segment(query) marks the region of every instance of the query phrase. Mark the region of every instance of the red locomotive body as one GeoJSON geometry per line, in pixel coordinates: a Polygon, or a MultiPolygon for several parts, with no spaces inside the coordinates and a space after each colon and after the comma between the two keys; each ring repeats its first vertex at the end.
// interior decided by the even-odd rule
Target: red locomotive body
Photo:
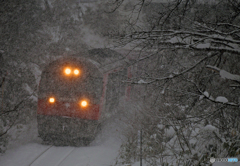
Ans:
{"type": "Polygon", "coordinates": [[[92,105],[87,108],[81,109],[83,108],[80,108],[78,103],[76,102],[57,101],[53,104],[44,99],[39,99],[38,102],[38,112],[36,112],[40,115],[57,116],[59,116],[74,117],[82,119],[94,120],[98,120],[99,118],[99,105],[97,104],[92,105]],[[60,110],[62,111],[59,111],[60,110]]]}
{"type": "Polygon", "coordinates": [[[66,144],[68,145],[80,140],[87,140],[87,143],[94,139],[99,129],[102,122],[116,113],[120,98],[129,96],[125,93],[129,93],[129,87],[125,86],[122,80],[126,80],[128,76],[128,69],[124,69],[123,67],[126,60],[117,52],[107,49],[95,49],[90,51],[90,55],[86,58],[82,57],[63,57],[49,64],[42,73],[39,86],[37,118],[38,124],[38,132],[40,137],[44,140],[50,141],[61,140],[61,144],[66,144]],[[109,64],[109,58],[111,61],[109,64]]]}
{"type": "Polygon", "coordinates": [[[93,139],[99,126],[99,121],[104,104],[103,105],[105,94],[103,84],[103,75],[93,63],[84,58],[68,57],[64,58],[61,58],[49,64],[43,72],[39,87],[38,108],[37,112],[38,128],[39,135],[44,140],[55,139],[62,139],[66,142],[76,139],[85,138],[89,140],[93,139]]]}

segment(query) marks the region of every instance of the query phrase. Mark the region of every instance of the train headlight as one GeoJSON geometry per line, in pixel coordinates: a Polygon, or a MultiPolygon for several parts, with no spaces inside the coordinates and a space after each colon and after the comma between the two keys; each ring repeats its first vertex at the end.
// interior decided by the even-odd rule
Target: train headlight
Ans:
{"type": "Polygon", "coordinates": [[[70,75],[71,73],[71,69],[70,68],[66,68],[64,71],[66,75],[70,75]]]}
{"type": "Polygon", "coordinates": [[[54,97],[50,97],[49,99],[49,103],[54,103],[55,102],[55,98],[54,97]]]}
{"type": "Polygon", "coordinates": [[[75,69],[74,72],[75,75],[79,75],[80,73],[81,72],[77,69],[75,69]]]}
{"type": "Polygon", "coordinates": [[[85,107],[84,108],[88,106],[88,102],[86,100],[82,100],[80,103],[81,107],[85,107]]]}

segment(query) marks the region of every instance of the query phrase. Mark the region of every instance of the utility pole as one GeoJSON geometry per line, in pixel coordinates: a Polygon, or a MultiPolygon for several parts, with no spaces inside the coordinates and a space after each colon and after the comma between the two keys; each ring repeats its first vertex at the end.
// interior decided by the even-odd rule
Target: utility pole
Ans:
{"type": "Polygon", "coordinates": [[[140,166],[142,166],[142,128],[140,131],[140,166]]]}

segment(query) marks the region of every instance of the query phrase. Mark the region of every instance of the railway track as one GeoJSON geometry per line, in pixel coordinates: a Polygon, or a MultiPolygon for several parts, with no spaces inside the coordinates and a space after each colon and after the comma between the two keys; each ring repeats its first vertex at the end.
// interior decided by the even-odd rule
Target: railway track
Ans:
{"type": "Polygon", "coordinates": [[[28,166],[32,166],[33,163],[38,159],[52,147],[54,145],[52,145],[47,148],[34,159],[28,166]]]}
{"type": "Polygon", "coordinates": [[[73,147],[72,150],[69,151],[59,162],[57,166],[59,166],[71,153],[77,148],[73,147]]]}
{"type": "MultiPolygon", "coordinates": [[[[48,147],[36,157],[34,159],[28,166],[40,165],[39,164],[39,162],[42,163],[40,162],[45,160],[42,160],[46,158],[47,155],[48,157],[47,153],[50,152],[51,149],[55,147],[52,145],[48,147]]],[[[62,155],[62,156],[59,160],[58,159],[54,165],[55,166],[59,166],[72,152],[77,148],[73,147],[69,150],[69,151],[62,155]]]]}

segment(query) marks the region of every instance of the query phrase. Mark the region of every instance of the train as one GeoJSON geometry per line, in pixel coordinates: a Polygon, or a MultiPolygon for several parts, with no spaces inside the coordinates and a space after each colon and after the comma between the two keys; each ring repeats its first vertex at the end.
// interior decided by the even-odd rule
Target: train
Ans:
{"type": "Polygon", "coordinates": [[[79,55],[63,56],[49,63],[42,72],[38,90],[38,106],[37,113],[38,133],[40,138],[46,142],[57,142],[63,145],[72,145],[81,144],[88,145],[96,136],[101,129],[102,123],[112,116],[116,111],[120,98],[127,98],[129,91],[129,87],[121,81],[128,78],[130,70],[125,65],[126,60],[118,53],[109,49],[93,49],[95,50],[90,50],[88,56],[79,55]]]}

